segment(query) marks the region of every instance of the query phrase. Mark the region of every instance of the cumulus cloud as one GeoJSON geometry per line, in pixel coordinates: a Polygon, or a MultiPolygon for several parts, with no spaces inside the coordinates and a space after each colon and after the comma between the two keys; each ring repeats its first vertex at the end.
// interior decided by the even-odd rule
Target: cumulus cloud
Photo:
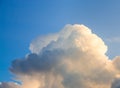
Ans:
{"type": "MultiPolygon", "coordinates": [[[[70,25],[67,25],[59,32],[58,33],[40,37],[36,38],[30,45],[30,47],[31,53],[25,57],[23,58],[17,59],[12,62],[10,69],[11,72],[16,75],[16,80],[19,80],[21,83],[21,85],[16,85],[20,88],[119,88],[120,86],[120,66],[119,64],[120,60],[120,56],[116,57],[112,60],[110,60],[106,54],[107,50],[107,46],[105,44],[102,39],[95,34],[87,27],[83,25],[77,25],[79,24],[72,25],[68,24],[70,25]]],[[[11,86],[7,83],[1,83],[0,88],[11,88],[11,86]]],[[[12,86],[17,86],[15,85],[11,84],[13,85],[12,86]]]]}

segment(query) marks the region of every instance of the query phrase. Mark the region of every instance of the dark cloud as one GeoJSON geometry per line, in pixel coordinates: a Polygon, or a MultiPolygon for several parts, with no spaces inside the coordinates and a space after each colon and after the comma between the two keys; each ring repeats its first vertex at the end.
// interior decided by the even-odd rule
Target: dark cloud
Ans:
{"type": "Polygon", "coordinates": [[[62,50],[55,50],[51,51],[45,50],[39,55],[38,55],[34,53],[30,54],[26,57],[23,59],[17,59],[13,61],[10,69],[11,72],[17,74],[30,74],[34,72],[47,72],[51,70],[51,69],[56,67],[56,66],[59,62],[60,60],[59,59],[62,55],[60,54],[63,54],[62,50]]]}
{"type": "Polygon", "coordinates": [[[0,88],[20,88],[19,85],[11,82],[9,83],[3,82],[1,83],[0,84],[0,88]]]}
{"type": "Polygon", "coordinates": [[[120,88],[120,78],[116,78],[116,80],[115,78],[112,84],[111,88],[120,88]]]}

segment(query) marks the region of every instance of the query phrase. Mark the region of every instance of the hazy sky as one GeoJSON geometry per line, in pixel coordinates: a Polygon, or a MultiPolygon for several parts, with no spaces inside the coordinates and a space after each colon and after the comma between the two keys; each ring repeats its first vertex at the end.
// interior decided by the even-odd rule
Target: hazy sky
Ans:
{"type": "Polygon", "coordinates": [[[109,47],[108,52],[108,57],[109,55],[111,59],[115,56],[120,55],[120,46],[119,48],[120,40],[120,34],[119,36],[120,30],[120,0],[0,0],[0,81],[9,81],[11,78],[10,73],[8,69],[10,65],[13,60],[19,57],[21,58],[25,56],[26,54],[30,52],[29,49],[29,45],[32,40],[36,37],[42,35],[50,33],[54,33],[59,31],[67,24],[83,24],[87,26],[92,29],[92,31],[102,38],[108,46],[109,47]]]}

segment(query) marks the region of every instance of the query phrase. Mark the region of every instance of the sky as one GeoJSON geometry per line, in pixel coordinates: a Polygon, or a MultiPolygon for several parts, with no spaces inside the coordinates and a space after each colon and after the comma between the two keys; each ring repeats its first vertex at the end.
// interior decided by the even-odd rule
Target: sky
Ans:
{"type": "Polygon", "coordinates": [[[49,34],[58,32],[62,29],[63,29],[66,24],[83,24],[93,30],[91,31],[96,34],[102,38],[107,46],[108,46],[108,50],[107,54],[111,59],[115,57],[120,55],[120,50],[119,46],[120,42],[120,34],[119,36],[120,30],[120,9],[119,0],[50,0],[0,0],[0,81],[10,81],[12,76],[11,72],[8,70],[11,65],[12,61],[18,58],[24,58],[24,56],[30,52],[29,48],[30,44],[36,37],[49,34]]]}

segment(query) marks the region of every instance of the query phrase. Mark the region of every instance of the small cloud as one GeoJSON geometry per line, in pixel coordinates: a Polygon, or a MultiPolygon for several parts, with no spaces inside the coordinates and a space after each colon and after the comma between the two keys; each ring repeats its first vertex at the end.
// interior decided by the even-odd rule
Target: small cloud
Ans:
{"type": "Polygon", "coordinates": [[[109,38],[105,39],[109,42],[114,43],[120,43],[120,37],[111,37],[113,38],[109,38]]]}

